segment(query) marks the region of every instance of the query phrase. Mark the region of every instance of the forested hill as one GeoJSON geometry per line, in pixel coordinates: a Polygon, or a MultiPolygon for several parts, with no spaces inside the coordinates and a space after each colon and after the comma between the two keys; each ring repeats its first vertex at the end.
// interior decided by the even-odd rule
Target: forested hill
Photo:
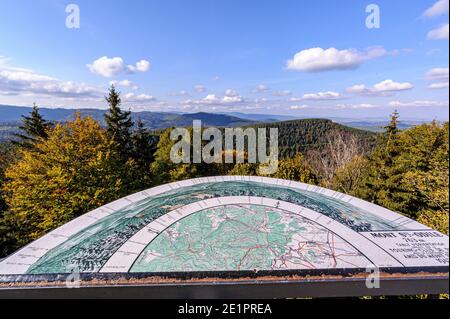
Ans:
{"type": "Polygon", "coordinates": [[[259,123],[247,127],[251,127],[260,128],[258,127],[278,128],[279,142],[279,154],[281,158],[291,157],[300,152],[302,153],[313,150],[321,150],[327,143],[330,139],[337,135],[341,135],[345,138],[354,137],[363,144],[368,146],[373,145],[375,141],[376,133],[349,127],[339,124],[327,119],[302,119],[300,120],[294,120],[269,123],[259,123]]]}
{"type": "MultiPolygon", "coordinates": [[[[140,112],[132,112],[131,115],[134,121],[139,120],[143,121],[146,127],[152,129],[159,129],[174,126],[187,126],[192,125],[192,120],[201,120],[205,125],[218,126],[235,126],[242,125],[254,122],[249,120],[237,117],[232,115],[200,112],[196,113],[183,113],[157,112],[144,111],[140,112]]],[[[44,108],[40,108],[39,111],[46,120],[53,122],[63,122],[72,121],[75,117],[75,113],[80,112],[83,116],[90,116],[104,125],[104,115],[107,110],[97,109],[64,109],[60,108],[56,109],[44,108]]],[[[0,125],[20,123],[22,116],[28,116],[32,108],[26,107],[0,105],[0,125]]]]}

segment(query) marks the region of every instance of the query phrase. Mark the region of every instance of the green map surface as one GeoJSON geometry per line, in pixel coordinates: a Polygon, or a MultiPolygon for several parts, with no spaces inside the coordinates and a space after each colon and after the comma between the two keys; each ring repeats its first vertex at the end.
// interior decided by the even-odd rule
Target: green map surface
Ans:
{"type": "Polygon", "coordinates": [[[27,272],[29,274],[44,274],[69,273],[74,269],[84,272],[97,272],[124,243],[140,230],[154,220],[177,208],[209,198],[233,196],[249,196],[262,197],[285,201],[305,207],[327,216],[356,231],[393,230],[398,230],[402,227],[338,199],[329,197],[322,194],[280,186],[248,181],[223,181],[221,182],[208,182],[179,188],[146,198],[117,211],[80,231],[61,244],[49,251],[36,262],[31,265],[27,272]]]}
{"type": "Polygon", "coordinates": [[[327,229],[301,216],[275,208],[258,205],[227,205],[200,211],[178,221],[156,237],[146,248],[133,265],[131,272],[172,272],[195,271],[224,271],[302,269],[320,269],[354,267],[359,265],[370,264],[368,260],[350,245],[327,229]]]}

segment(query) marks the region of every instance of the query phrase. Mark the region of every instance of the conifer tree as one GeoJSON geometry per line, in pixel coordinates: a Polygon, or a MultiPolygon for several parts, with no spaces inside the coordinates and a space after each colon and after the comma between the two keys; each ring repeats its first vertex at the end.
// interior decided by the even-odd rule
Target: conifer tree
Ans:
{"type": "Polygon", "coordinates": [[[114,144],[114,148],[121,154],[122,159],[126,162],[130,156],[132,149],[131,130],[134,124],[131,118],[131,111],[123,111],[120,109],[121,101],[120,94],[112,84],[108,94],[105,98],[109,106],[109,111],[104,116],[107,127],[108,135],[114,144]]]}
{"type": "Polygon", "coordinates": [[[22,146],[22,147],[31,148],[36,141],[40,138],[46,139],[48,136],[48,130],[50,127],[50,123],[45,120],[39,112],[38,107],[35,102],[29,116],[22,116],[22,124],[19,128],[24,133],[19,133],[14,135],[20,140],[13,141],[14,144],[22,146]]]}

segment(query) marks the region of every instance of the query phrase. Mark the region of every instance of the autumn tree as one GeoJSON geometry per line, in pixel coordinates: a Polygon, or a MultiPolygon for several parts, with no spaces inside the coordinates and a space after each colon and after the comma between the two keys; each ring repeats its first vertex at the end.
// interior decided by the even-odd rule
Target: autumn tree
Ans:
{"type": "Polygon", "coordinates": [[[284,159],[279,162],[277,172],[269,176],[271,177],[290,180],[306,183],[313,184],[317,184],[317,178],[313,173],[309,165],[305,160],[302,154],[298,153],[293,157],[284,159]]]}
{"type": "Polygon", "coordinates": [[[326,136],[326,142],[321,150],[313,150],[307,153],[308,160],[315,175],[319,178],[320,184],[327,188],[332,186],[334,175],[345,166],[351,163],[357,157],[361,157],[367,152],[368,146],[364,139],[360,139],[356,136],[335,130],[330,132],[326,136]]]}
{"type": "Polygon", "coordinates": [[[35,146],[36,151],[25,149],[20,150],[20,159],[7,168],[5,174],[7,180],[3,188],[6,194],[6,199],[9,209],[4,218],[10,228],[7,232],[12,233],[20,246],[41,236],[47,232],[93,209],[129,194],[136,188],[134,175],[135,169],[132,162],[122,163],[119,155],[111,146],[111,141],[108,137],[108,133],[95,121],[90,117],[83,118],[78,114],[74,121],[63,124],[58,124],[48,132],[48,138],[39,140],[35,146]]]}
{"type": "Polygon", "coordinates": [[[331,188],[337,191],[354,196],[358,196],[361,188],[364,184],[366,176],[366,169],[369,163],[365,156],[355,156],[352,160],[340,167],[335,170],[331,183],[331,188]]]}
{"type": "Polygon", "coordinates": [[[17,146],[9,142],[0,143],[0,258],[6,256],[14,251],[17,247],[15,239],[9,231],[11,228],[4,217],[8,209],[5,199],[5,195],[2,187],[6,181],[5,172],[8,166],[15,162],[17,158],[17,146]]]}

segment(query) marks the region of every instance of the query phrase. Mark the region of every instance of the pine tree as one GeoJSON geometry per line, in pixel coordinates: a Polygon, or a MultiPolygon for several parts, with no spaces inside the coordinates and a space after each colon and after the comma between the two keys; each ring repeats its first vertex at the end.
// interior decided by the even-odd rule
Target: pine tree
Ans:
{"type": "Polygon", "coordinates": [[[151,179],[150,166],[153,160],[154,154],[156,151],[158,140],[157,136],[153,135],[149,130],[145,128],[145,125],[143,121],[139,119],[136,124],[136,128],[132,135],[132,150],[131,157],[135,162],[138,169],[141,172],[139,184],[142,188],[146,188],[152,185],[151,179]]]}
{"type": "Polygon", "coordinates": [[[120,108],[121,103],[120,92],[116,91],[114,85],[111,85],[108,96],[104,96],[109,106],[109,111],[104,116],[106,122],[108,135],[113,142],[115,150],[120,153],[123,160],[125,163],[131,155],[132,147],[131,130],[134,124],[131,118],[131,111],[122,111],[120,108]]]}
{"type": "Polygon", "coordinates": [[[48,138],[48,130],[50,127],[50,123],[45,120],[39,112],[38,107],[35,102],[29,116],[22,116],[22,124],[19,128],[24,133],[19,133],[14,135],[20,140],[13,141],[14,144],[19,145],[23,147],[30,148],[35,144],[37,140],[41,138],[44,139],[48,138]]]}

